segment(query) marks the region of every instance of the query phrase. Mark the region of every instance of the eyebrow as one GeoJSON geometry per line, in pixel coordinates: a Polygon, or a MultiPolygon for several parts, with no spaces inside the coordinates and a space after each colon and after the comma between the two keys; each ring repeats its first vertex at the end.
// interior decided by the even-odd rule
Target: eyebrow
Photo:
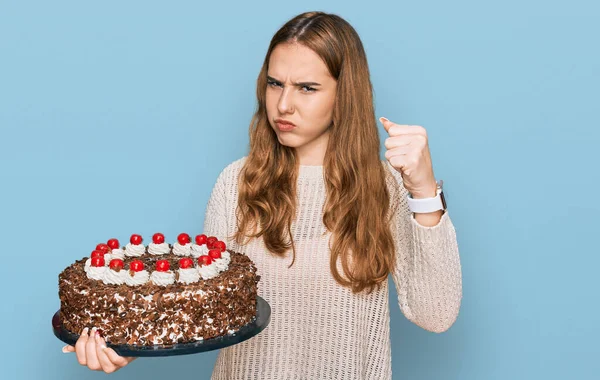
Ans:
{"type": "MultiPolygon", "coordinates": [[[[316,82],[292,82],[293,85],[300,86],[320,86],[322,85],[316,82]]],[[[274,78],[268,75],[267,74],[267,79],[273,81],[277,82],[282,83],[281,81],[274,78]]]]}

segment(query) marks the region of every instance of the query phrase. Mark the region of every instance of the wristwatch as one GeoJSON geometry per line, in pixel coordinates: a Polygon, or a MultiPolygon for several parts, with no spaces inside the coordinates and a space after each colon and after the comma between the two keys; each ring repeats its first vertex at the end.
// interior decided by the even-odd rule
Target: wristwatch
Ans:
{"type": "Polygon", "coordinates": [[[446,210],[447,206],[443,191],[443,179],[436,182],[437,186],[436,191],[436,197],[427,198],[415,199],[409,194],[407,198],[409,208],[411,212],[416,213],[427,213],[434,212],[440,210],[446,210]]]}

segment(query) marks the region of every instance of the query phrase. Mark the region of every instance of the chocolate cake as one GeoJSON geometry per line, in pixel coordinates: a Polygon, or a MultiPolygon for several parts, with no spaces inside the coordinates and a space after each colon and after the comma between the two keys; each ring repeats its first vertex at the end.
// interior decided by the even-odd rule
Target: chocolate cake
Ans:
{"type": "Polygon", "coordinates": [[[86,327],[99,329],[106,341],[112,344],[147,345],[169,345],[209,339],[235,332],[256,318],[257,285],[259,280],[254,263],[245,255],[227,249],[225,243],[212,236],[198,235],[192,245],[188,234],[180,234],[177,243],[172,245],[164,243],[164,236],[158,233],[153,236],[153,244],[143,246],[141,236],[133,234],[127,247],[120,248],[117,239],[111,239],[105,244],[99,244],[90,256],[74,262],[59,274],[60,318],[65,329],[78,334],[86,327]]]}

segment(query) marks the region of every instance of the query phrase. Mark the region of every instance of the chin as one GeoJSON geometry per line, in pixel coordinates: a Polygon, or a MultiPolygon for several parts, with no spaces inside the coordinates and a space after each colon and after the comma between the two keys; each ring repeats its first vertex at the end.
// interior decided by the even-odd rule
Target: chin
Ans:
{"type": "Polygon", "coordinates": [[[301,141],[298,141],[298,139],[293,137],[294,136],[287,136],[279,134],[277,134],[277,138],[280,144],[291,148],[296,148],[302,145],[301,141]]]}
{"type": "Polygon", "coordinates": [[[292,148],[296,148],[297,146],[297,145],[290,142],[289,139],[282,139],[279,137],[278,136],[278,140],[281,145],[286,146],[292,148]]]}

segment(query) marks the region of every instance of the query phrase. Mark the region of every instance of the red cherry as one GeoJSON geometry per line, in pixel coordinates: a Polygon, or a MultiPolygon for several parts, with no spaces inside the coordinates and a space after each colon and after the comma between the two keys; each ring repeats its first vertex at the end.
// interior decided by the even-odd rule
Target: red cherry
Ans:
{"type": "Polygon", "coordinates": [[[169,261],[167,260],[158,260],[156,263],[156,270],[161,272],[165,272],[169,270],[170,266],[169,261]]]}
{"type": "Polygon", "coordinates": [[[101,243],[96,246],[96,250],[100,251],[104,253],[110,252],[109,251],[110,249],[108,245],[103,243],[101,243]]]}
{"type": "Polygon", "coordinates": [[[123,260],[119,259],[112,259],[109,264],[109,267],[112,269],[116,271],[120,271],[124,267],[124,263],[123,260]]]}
{"type": "Polygon", "coordinates": [[[91,258],[100,257],[102,257],[103,258],[105,253],[101,251],[97,250],[93,250],[91,254],[91,258]]]}
{"type": "Polygon", "coordinates": [[[130,239],[130,243],[134,245],[138,245],[142,243],[143,239],[141,235],[136,234],[132,234],[130,239]]]}
{"type": "Polygon", "coordinates": [[[182,269],[190,268],[193,264],[193,260],[189,258],[183,258],[179,260],[179,267],[182,269]]]}
{"type": "Polygon", "coordinates": [[[218,240],[215,236],[211,236],[207,238],[207,246],[209,249],[213,249],[214,248],[213,245],[218,240]]]}
{"type": "Polygon", "coordinates": [[[137,272],[141,271],[144,269],[144,265],[142,261],[138,260],[133,260],[130,264],[130,270],[137,272]]]}
{"type": "Polygon", "coordinates": [[[217,259],[221,258],[221,250],[217,248],[209,250],[208,255],[209,255],[211,259],[217,259]]]}
{"type": "Polygon", "coordinates": [[[91,265],[95,267],[101,267],[105,265],[105,262],[104,257],[93,257],[91,260],[91,265]]]}
{"type": "Polygon", "coordinates": [[[195,241],[197,245],[201,245],[206,244],[207,240],[207,236],[204,234],[200,234],[195,237],[195,241]]]}
{"type": "Polygon", "coordinates": [[[154,244],[160,244],[164,243],[165,239],[164,235],[161,233],[155,233],[152,238],[154,244]]]}
{"type": "Polygon", "coordinates": [[[191,240],[189,235],[186,233],[182,233],[180,234],[179,234],[177,239],[178,239],[179,244],[184,245],[188,243],[190,243],[191,240]]]}
{"type": "Polygon", "coordinates": [[[118,249],[120,246],[119,242],[116,238],[112,238],[107,241],[107,245],[112,249],[118,249]]]}
{"type": "Polygon", "coordinates": [[[212,262],[212,260],[210,256],[206,255],[201,255],[198,259],[199,266],[200,265],[210,265],[212,262]]]}
{"type": "Polygon", "coordinates": [[[213,248],[218,249],[220,249],[222,253],[223,252],[226,250],[226,246],[225,242],[221,241],[217,241],[213,244],[213,248]]]}

